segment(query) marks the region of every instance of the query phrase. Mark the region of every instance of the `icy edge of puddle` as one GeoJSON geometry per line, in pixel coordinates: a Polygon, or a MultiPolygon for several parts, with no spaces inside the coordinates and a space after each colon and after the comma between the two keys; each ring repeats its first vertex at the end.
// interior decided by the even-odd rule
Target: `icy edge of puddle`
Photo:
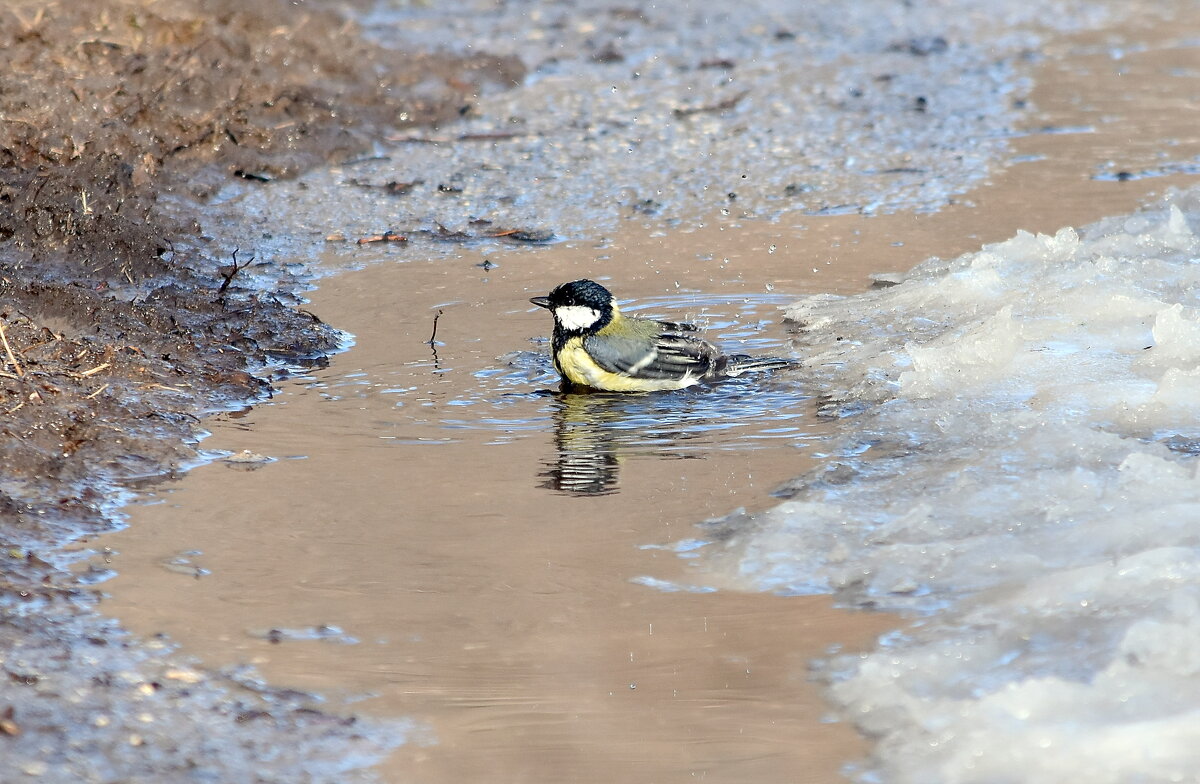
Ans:
{"type": "Polygon", "coordinates": [[[844,430],[825,469],[792,482],[790,500],[763,514],[728,518],[713,565],[760,589],[783,592],[824,587],[860,604],[923,612],[925,619],[870,654],[828,661],[833,697],[862,729],[879,739],[872,775],[891,782],[993,782],[1019,774],[1021,782],[1185,781],[1200,765],[1200,460],[1200,187],[1174,194],[1161,206],[1050,236],[1023,234],[949,262],[931,259],[895,286],[844,299],[816,296],[795,304],[787,315],[801,326],[809,370],[829,397],[826,413],[843,417],[844,430]]]}

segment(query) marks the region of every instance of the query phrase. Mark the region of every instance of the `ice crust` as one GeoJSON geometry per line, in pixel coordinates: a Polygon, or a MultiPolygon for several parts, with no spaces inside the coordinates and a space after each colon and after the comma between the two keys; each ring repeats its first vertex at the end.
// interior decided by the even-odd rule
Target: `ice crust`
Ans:
{"type": "Polygon", "coordinates": [[[518,0],[418,3],[378,2],[362,21],[378,42],[407,51],[440,50],[518,57],[530,71],[520,86],[464,97],[463,118],[443,128],[401,134],[424,142],[397,142],[380,149],[382,155],[306,177],[303,185],[251,192],[237,209],[261,215],[271,234],[295,224],[295,234],[375,233],[387,227],[407,234],[438,227],[478,234],[477,220],[498,228],[542,228],[561,238],[603,237],[629,218],[688,229],[700,221],[939,209],[980,182],[1010,155],[1009,140],[1028,119],[1029,72],[1051,30],[1084,30],[1114,23],[1130,11],[1124,4],[1066,0],[1037,4],[993,0],[923,3],[865,0],[853,3],[796,3],[789,0],[755,0],[734,6],[668,0],[651,3],[518,0]],[[349,187],[350,183],[410,183],[415,197],[381,196],[380,188],[349,187]],[[331,192],[336,192],[337,209],[330,215],[331,192]]]}
{"type": "Polygon", "coordinates": [[[1200,548],[1200,194],[1200,188],[1173,195],[1161,206],[1050,236],[1022,234],[949,262],[931,259],[895,286],[844,299],[813,297],[791,306],[786,316],[801,325],[810,369],[829,395],[825,413],[842,417],[844,431],[825,469],[791,483],[791,500],[765,513],[719,521],[725,543],[717,558],[756,588],[786,592],[833,591],[856,603],[917,612],[920,620],[867,654],[828,661],[832,695],[854,722],[878,740],[875,758],[862,780],[922,783],[1196,782],[1200,765],[1200,548]]]}

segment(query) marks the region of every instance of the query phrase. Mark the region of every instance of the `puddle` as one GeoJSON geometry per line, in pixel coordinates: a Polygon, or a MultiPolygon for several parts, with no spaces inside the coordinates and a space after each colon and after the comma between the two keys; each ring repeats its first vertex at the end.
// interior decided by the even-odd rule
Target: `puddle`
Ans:
{"type": "Polygon", "coordinates": [[[829,781],[867,746],[846,724],[821,723],[826,710],[807,665],[835,644],[855,650],[901,622],[895,617],[837,610],[825,597],[786,597],[704,590],[713,580],[685,556],[698,520],[742,506],[755,510],[773,504],[767,491],[812,467],[830,424],[818,419],[798,380],[781,374],[756,385],[734,383],[677,395],[637,398],[554,396],[544,342],[550,319],[526,299],[584,274],[602,281],[645,314],[701,320],[728,349],[770,354],[787,348],[776,306],[803,292],[854,293],[869,284],[868,273],[904,270],[929,255],[951,256],[1024,229],[1050,230],[1130,209],[1173,176],[1113,181],[1091,176],[1112,162],[1120,170],[1149,171],[1169,138],[1174,161],[1197,154],[1189,113],[1161,114],[1152,139],[1139,129],[1148,105],[1129,97],[1133,78],[1156,79],[1181,51],[1131,53],[1116,63],[1109,50],[1078,51],[1044,65],[1034,97],[1042,130],[1013,140],[1013,164],[965,200],[933,215],[796,216],[771,225],[725,219],[688,232],[632,223],[606,241],[504,251],[468,248],[452,259],[420,260],[421,248],[328,248],[327,269],[364,266],[324,280],[309,309],[356,336],[354,347],[326,368],[286,384],[271,404],[215,421],[206,448],[275,459],[206,465],[130,510],[130,528],[103,541],[117,553],[104,607],[142,635],[165,632],[212,666],[252,662],[270,681],[323,693],[358,710],[411,718],[426,738],[398,750],[381,770],[387,780],[620,781],[829,781]]]}
{"type": "MultiPolygon", "coordinates": [[[[620,771],[618,779],[706,774],[710,780],[775,779],[803,766],[824,782],[863,747],[846,726],[818,724],[825,710],[805,664],[836,640],[860,647],[894,621],[835,610],[826,598],[790,600],[688,590],[696,580],[674,548],[651,548],[693,535],[692,521],[741,505],[758,509],[771,502],[768,491],[791,475],[823,428],[793,380],[738,381],[672,396],[556,395],[543,342],[550,320],[526,298],[573,271],[514,253],[486,272],[465,263],[378,264],[326,280],[310,308],[356,334],[355,346],[327,368],[287,384],[272,404],[216,422],[206,447],[239,454],[237,462],[207,465],[154,497],[160,504],[134,507],[129,531],[108,541],[121,554],[106,607],[141,632],[165,631],[213,665],[253,661],[270,680],[352,701],[374,695],[355,708],[414,718],[434,745],[405,747],[391,761],[396,778],[417,764],[425,780],[564,780],[620,771]],[[806,742],[796,744],[795,725],[815,725],[806,742]],[[243,452],[275,458],[273,462],[248,461],[243,452]],[[426,344],[439,310],[436,345],[426,344]]],[[[730,283],[726,294],[678,291],[632,302],[635,311],[700,321],[728,348],[768,353],[787,348],[777,308],[789,298],[730,283]]],[[[637,290],[637,275],[621,276],[626,291],[637,290]]]]}

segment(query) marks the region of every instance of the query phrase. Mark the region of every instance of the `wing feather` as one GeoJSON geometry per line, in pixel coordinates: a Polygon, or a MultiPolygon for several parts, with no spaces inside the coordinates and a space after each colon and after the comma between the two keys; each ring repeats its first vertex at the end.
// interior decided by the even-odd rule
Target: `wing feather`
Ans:
{"type": "Polygon", "coordinates": [[[717,367],[722,357],[718,349],[701,339],[659,331],[650,341],[636,334],[626,337],[600,334],[584,338],[584,346],[588,353],[600,367],[609,372],[619,373],[634,378],[653,380],[676,379],[686,377],[701,378],[717,367]]]}

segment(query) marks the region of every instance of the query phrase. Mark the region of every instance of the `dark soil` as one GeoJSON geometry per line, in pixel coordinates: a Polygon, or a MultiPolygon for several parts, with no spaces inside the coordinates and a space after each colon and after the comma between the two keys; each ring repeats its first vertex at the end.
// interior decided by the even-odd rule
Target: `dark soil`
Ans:
{"type": "Polygon", "coordinates": [[[198,416],[269,395],[269,378],[336,348],[339,334],[296,306],[304,283],[248,245],[236,253],[210,250],[203,223],[205,199],[246,179],[262,188],[314,165],[358,154],[397,128],[457,117],[481,90],[502,89],[523,77],[521,64],[510,59],[398,53],[369,43],[329,5],[278,0],[49,3],[12,1],[0,13],[0,781],[27,774],[58,781],[316,781],[369,763],[396,735],[311,709],[306,695],[282,694],[232,675],[188,670],[94,614],[93,575],[76,576],[64,547],[112,528],[120,494],[138,482],[170,476],[194,456],[198,416]],[[264,274],[290,282],[270,291],[254,285],[264,274]],[[269,755],[275,763],[245,767],[269,755]]]}

